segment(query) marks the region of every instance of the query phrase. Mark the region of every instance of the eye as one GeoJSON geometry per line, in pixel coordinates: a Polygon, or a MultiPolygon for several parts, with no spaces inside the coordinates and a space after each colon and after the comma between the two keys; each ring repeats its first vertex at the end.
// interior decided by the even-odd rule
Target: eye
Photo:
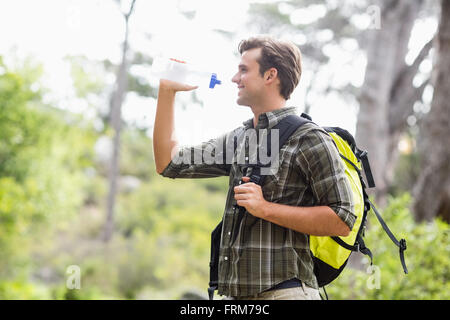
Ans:
{"type": "Polygon", "coordinates": [[[242,72],[240,73],[245,72],[247,71],[247,68],[242,66],[240,67],[239,68],[239,72],[242,72]]]}

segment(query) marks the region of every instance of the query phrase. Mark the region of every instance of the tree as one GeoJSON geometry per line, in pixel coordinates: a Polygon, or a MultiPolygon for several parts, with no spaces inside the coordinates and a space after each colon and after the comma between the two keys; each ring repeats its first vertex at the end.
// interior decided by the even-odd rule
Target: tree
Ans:
{"type": "Polygon", "coordinates": [[[381,204],[385,204],[387,192],[393,176],[393,172],[398,155],[397,146],[400,138],[407,127],[406,119],[413,113],[413,103],[420,99],[427,82],[423,83],[418,89],[413,86],[412,80],[416,74],[420,64],[428,54],[431,47],[431,41],[425,45],[412,65],[408,66],[405,62],[411,31],[424,0],[402,1],[392,0],[378,2],[381,21],[381,26],[367,31],[367,64],[364,83],[359,95],[360,107],[358,117],[356,137],[360,147],[368,150],[371,156],[371,165],[377,187],[376,192],[377,201],[381,204]]]}
{"type": "Polygon", "coordinates": [[[450,1],[446,0],[441,0],[441,14],[439,27],[436,42],[437,58],[433,68],[433,79],[434,91],[432,103],[430,111],[423,123],[421,130],[421,137],[419,140],[419,150],[421,157],[421,173],[413,192],[414,196],[413,209],[417,220],[430,220],[437,215],[441,216],[448,222],[450,222],[450,150],[448,142],[450,134],[450,105],[448,97],[448,91],[450,87],[450,1]]]}
{"type": "Polygon", "coordinates": [[[122,51],[122,61],[117,74],[116,85],[111,101],[111,124],[114,130],[113,151],[111,161],[111,165],[109,169],[109,191],[107,201],[107,214],[106,221],[102,238],[106,243],[111,238],[113,230],[113,222],[115,202],[117,191],[117,183],[119,171],[120,145],[121,121],[122,123],[121,108],[127,88],[128,70],[128,56],[127,58],[128,49],[129,19],[133,11],[136,0],[133,0],[130,5],[128,12],[123,14],[125,21],[125,34],[122,51]]]}

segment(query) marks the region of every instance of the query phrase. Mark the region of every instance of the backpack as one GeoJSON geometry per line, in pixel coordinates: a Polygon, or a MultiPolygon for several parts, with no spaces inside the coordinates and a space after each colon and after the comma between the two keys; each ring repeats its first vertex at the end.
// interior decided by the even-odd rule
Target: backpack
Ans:
{"type": "MultiPolygon", "coordinates": [[[[406,249],[406,239],[397,240],[366,193],[366,189],[375,187],[374,181],[366,151],[360,150],[356,145],[354,137],[346,130],[338,127],[322,127],[331,136],[344,164],[346,175],[350,182],[354,203],[354,213],[357,218],[349,235],[345,237],[329,237],[309,236],[309,244],[314,264],[314,273],[317,279],[319,287],[323,287],[336,279],[345,267],[352,252],[360,252],[369,257],[372,265],[373,259],[371,251],[366,246],[363,239],[366,227],[367,215],[371,209],[390,238],[399,249],[400,260],[405,274],[408,273],[403,253],[406,249]],[[362,175],[362,170],[366,174],[367,186],[362,175]]],[[[209,299],[213,299],[214,292],[218,287],[218,264],[222,225],[222,220],[211,233],[211,241],[210,279],[208,291],[209,299]]],[[[303,112],[300,117],[296,115],[290,115],[283,118],[273,129],[279,129],[279,147],[281,148],[291,135],[301,126],[306,123],[312,123],[312,118],[303,112]]],[[[251,165],[253,169],[249,180],[262,186],[265,176],[260,174],[261,167],[257,165],[251,165]]],[[[245,208],[239,207],[237,219],[241,220],[245,213],[245,208]]],[[[270,142],[267,147],[270,155],[270,142]]],[[[266,141],[270,141],[269,135],[266,141]]]]}

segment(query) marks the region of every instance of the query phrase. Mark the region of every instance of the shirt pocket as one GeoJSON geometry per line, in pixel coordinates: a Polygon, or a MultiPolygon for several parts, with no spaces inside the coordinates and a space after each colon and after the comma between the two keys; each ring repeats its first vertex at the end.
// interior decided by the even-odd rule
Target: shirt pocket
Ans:
{"type": "Polygon", "coordinates": [[[270,196],[271,201],[287,204],[296,204],[303,195],[308,185],[300,171],[300,169],[295,163],[286,159],[280,162],[279,167],[276,173],[268,179],[267,196],[270,196]]]}

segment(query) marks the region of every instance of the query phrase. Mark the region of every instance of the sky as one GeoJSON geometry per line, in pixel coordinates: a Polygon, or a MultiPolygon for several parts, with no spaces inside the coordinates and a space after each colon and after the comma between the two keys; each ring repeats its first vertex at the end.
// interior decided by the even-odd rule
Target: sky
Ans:
{"type": "MultiPolygon", "coordinates": [[[[240,126],[243,121],[252,117],[250,108],[236,105],[237,88],[230,80],[237,68],[238,61],[237,48],[238,41],[232,41],[212,30],[221,29],[236,33],[238,40],[247,37],[245,25],[249,0],[206,1],[202,0],[173,0],[157,1],[137,0],[134,12],[130,22],[130,46],[151,56],[158,55],[182,59],[218,74],[223,83],[214,89],[202,88],[197,89],[197,95],[204,103],[204,107],[196,104],[188,104],[184,110],[181,105],[190,101],[190,93],[177,93],[176,104],[176,124],[177,136],[181,144],[198,143],[240,126]],[[193,19],[187,19],[179,10],[196,12],[193,19]]],[[[67,55],[84,55],[88,58],[98,60],[108,59],[118,64],[121,58],[121,45],[124,35],[124,21],[118,5],[112,0],[16,0],[12,1],[0,1],[0,53],[7,62],[13,47],[19,59],[30,56],[44,65],[43,85],[51,89],[45,99],[60,108],[83,114],[87,119],[95,117],[95,112],[83,101],[76,98],[71,79],[69,64],[62,59],[67,55]]],[[[350,38],[343,48],[328,47],[323,50],[332,58],[329,73],[319,74],[319,82],[328,82],[331,73],[341,75],[332,79],[336,84],[348,82],[360,87],[364,78],[365,58],[363,54],[354,56],[357,43],[350,38]]],[[[356,127],[357,103],[343,100],[337,95],[332,95],[312,97],[314,103],[311,113],[315,122],[321,125],[341,126],[354,134],[356,127]]],[[[156,100],[128,93],[122,109],[123,118],[127,121],[147,128],[150,136],[156,109],[156,100]]],[[[423,20],[416,24],[410,46],[411,51],[407,58],[412,61],[419,48],[428,40],[436,28],[436,21],[423,20]]],[[[311,76],[311,71],[304,64],[302,80],[287,104],[297,106],[299,113],[304,110],[305,86],[311,76]]],[[[292,22],[301,21],[305,23],[321,17],[324,13],[320,6],[312,6],[310,10],[302,9],[291,16],[292,22]]],[[[157,87],[158,79],[152,76],[149,69],[134,68],[130,72],[143,76],[157,87]]],[[[356,23],[365,24],[364,17],[355,17],[356,23]]],[[[126,11],[128,1],[121,1],[125,4],[122,10],[126,11]]],[[[108,79],[109,83],[113,84],[114,79],[108,79]]],[[[317,36],[327,37],[326,33],[317,36]]]]}

